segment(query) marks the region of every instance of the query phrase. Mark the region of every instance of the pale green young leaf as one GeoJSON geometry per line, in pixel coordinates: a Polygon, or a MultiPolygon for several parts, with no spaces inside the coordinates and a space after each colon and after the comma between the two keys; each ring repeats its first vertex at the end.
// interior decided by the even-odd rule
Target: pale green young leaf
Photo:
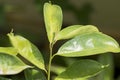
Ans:
{"type": "Polygon", "coordinates": [[[45,70],[46,71],[43,58],[41,53],[35,45],[33,44],[28,40],[23,37],[18,35],[14,36],[14,35],[15,34],[11,33],[7,35],[9,36],[11,42],[15,49],[17,49],[20,55],[22,56],[33,64],[39,68],[45,70]]]}
{"type": "Polygon", "coordinates": [[[103,65],[95,61],[91,60],[80,60],[75,62],[63,72],[60,74],[58,76],[55,80],[74,80],[72,79],[76,80],[80,80],[88,78],[96,75],[102,71],[106,66],[107,65],[103,65]]]}
{"type": "Polygon", "coordinates": [[[0,47],[0,53],[4,53],[13,55],[17,55],[18,54],[17,50],[13,47],[0,47]]]}
{"type": "Polygon", "coordinates": [[[85,25],[87,26],[79,25],[74,25],[67,27],[62,30],[56,35],[55,40],[59,40],[72,38],[78,35],[86,33],[97,32],[99,31],[95,26],[91,25],[85,25]]]}
{"type": "Polygon", "coordinates": [[[62,21],[63,17],[61,8],[57,5],[53,5],[52,3],[45,3],[44,6],[44,19],[47,33],[48,38],[50,43],[52,43],[56,34],[60,31],[62,25],[62,21]]]}
{"type": "Polygon", "coordinates": [[[31,68],[31,67],[22,62],[20,59],[15,56],[9,54],[1,53],[0,54],[0,75],[11,75],[20,73],[22,71],[27,68],[31,68]]]}
{"type": "Polygon", "coordinates": [[[99,54],[107,52],[113,52],[117,53],[120,52],[119,44],[111,37],[102,33],[98,32],[93,32],[95,33],[88,33],[81,35],[78,36],[68,41],[64,44],[63,44],[55,55],[57,55],[69,57],[74,57],[85,56],[99,54]]]}

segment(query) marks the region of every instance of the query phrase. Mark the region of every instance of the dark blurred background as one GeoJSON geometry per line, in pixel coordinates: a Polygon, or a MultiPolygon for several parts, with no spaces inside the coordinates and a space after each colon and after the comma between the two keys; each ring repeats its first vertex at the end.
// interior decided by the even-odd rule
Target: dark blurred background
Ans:
{"type": "MultiPolygon", "coordinates": [[[[38,46],[41,51],[46,58],[48,53],[48,42],[45,30],[43,15],[43,6],[45,2],[48,2],[48,0],[0,0],[0,46],[9,46],[10,44],[10,43],[7,36],[5,35],[11,31],[11,29],[14,29],[14,33],[19,34],[25,37],[38,46]]],[[[105,33],[113,37],[119,42],[120,42],[120,33],[119,35],[120,29],[120,0],[52,0],[52,4],[53,3],[60,5],[63,10],[63,14],[64,18],[63,23],[63,28],[74,24],[85,24],[85,25],[89,24],[97,26],[100,30],[100,31],[105,33]]],[[[120,74],[120,55],[118,54],[114,54],[115,70],[115,77],[120,74]]],[[[63,43],[61,42],[57,44],[60,45],[58,44],[63,43]]],[[[56,48],[57,50],[57,45],[56,48]]]]}

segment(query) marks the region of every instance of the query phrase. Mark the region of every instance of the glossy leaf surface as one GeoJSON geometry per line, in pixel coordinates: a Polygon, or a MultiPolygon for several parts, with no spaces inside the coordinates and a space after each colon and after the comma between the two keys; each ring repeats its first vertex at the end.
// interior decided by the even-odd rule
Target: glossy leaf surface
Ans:
{"type": "Polygon", "coordinates": [[[69,57],[73,57],[86,56],[90,55],[99,54],[107,52],[116,52],[114,53],[120,52],[119,45],[116,41],[112,38],[111,37],[99,32],[99,33],[97,32],[93,32],[95,33],[90,33],[86,34],[88,33],[81,35],[80,35],[70,40],[61,46],[56,55],[64,56],[69,57]]]}
{"type": "Polygon", "coordinates": [[[0,53],[4,53],[13,55],[17,55],[18,52],[17,51],[14,47],[0,47],[0,53]]]}
{"type": "Polygon", "coordinates": [[[12,44],[15,48],[16,49],[18,50],[19,54],[25,58],[39,68],[45,70],[45,67],[43,58],[41,53],[35,45],[34,45],[29,41],[23,37],[21,36],[15,36],[13,35],[15,34],[12,33],[8,34],[8,35],[10,39],[12,44]]]}
{"type": "Polygon", "coordinates": [[[25,69],[28,68],[29,68],[31,67],[25,64],[18,58],[12,55],[6,54],[4,53],[0,53],[0,75],[11,75],[19,73],[25,69]]]}
{"type": "Polygon", "coordinates": [[[84,26],[82,25],[74,25],[70,26],[66,28],[65,28],[58,33],[55,39],[57,40],[66,39],[72,38],[78,35],[86,33],[94,32],[98,32],[99,31],[95,26],[89,25],[84,26]]]}
{"type": "Polygon", "coordinates": [[[82,78],[85,79],[83,78],[88,78],[98,74],[100,72],[105,68],[105,66],[95,61],[91,60],[80,60],[74,63],[63,72],[59,75],[58,76],[55,80],[74,80],[72,79],[77,80],[81,80],[82,78]]]}
{"type": "Polygon", "coordinates": [[[63,17],[61,8],[57,5],[54,5],[50,3],[45,3],[44,6],[44,16],[45,24],[47,32],[47,35],[50,43],[52,43],[54,38],[57,32],[58,33],[60,31],[62,24],[62,19],[63,17]]]}

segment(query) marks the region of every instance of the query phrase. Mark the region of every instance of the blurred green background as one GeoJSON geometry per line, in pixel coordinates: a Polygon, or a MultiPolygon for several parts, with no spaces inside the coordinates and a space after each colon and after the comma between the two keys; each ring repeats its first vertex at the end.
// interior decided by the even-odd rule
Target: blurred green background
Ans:
{"type": "MultiPolygon", "coordinates": [[[[10,43],[7,36],[5,35],[11,31],[11,29],[14,29],[14,33],[19,34],[25,37],[38,46],[41,51],[46,58],[48,53],[48,42],[45,29],[43,15],[43,6],[45,2],[48,2],[48,0],[0,0],[0,46],[9,46],[10,44],[10,43]]],[[[64,15],[63,24],[63,28],[74,24],[89,24],[97,26],[100,30],[100,31],[105,33],[113,37],[120,43],[120,33],[119,35],[120,29],[120,1],[118,0],[52,0],[52,4],[53,3],[60,5],[63,10],[63,17],[64,15]]],[[[115,78],[117,78],[120,73],[120,55],[118,54],[114,54],[113,57],[114,57],[115,71],[115,78]]],[[[59,42],[55,47],[56,50],[63,42],[59,42]]],[[[94,57],[93,55],[92,59],[94,57]]]]}

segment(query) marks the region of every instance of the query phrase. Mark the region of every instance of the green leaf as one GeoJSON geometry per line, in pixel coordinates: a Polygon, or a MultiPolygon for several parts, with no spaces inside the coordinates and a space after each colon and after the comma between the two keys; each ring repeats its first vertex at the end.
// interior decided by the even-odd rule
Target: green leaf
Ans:
{"type": "Polygon", "coordinates": [[[114,53],[120,52],[119,45],[113,38],[102,33],[98,32],[94,32],[94,33],[83,34],[76,37],[70,40],[61,46],[57,53],[54,55],[57,55],[69,57],[74,57],[85,56],[99,54],[107,52],[116,52],[114,53]]]}
{"type": "Polygon", "coordinates": [[[46,71],[43,58],[41,53],[35,45],[34,45],[29,41],[23,37],[18,35],[14,36],[14,35],[15,34],[12,33],[8,34],[8,35],[12,44],[15,48],[16,49],[18,50],[19,54],[25,58],[33,64],[39,68],[45,70],[46,71]]]}
{"type": "Polygon", "coordinates": [[[98,32],[99,31],[95,26],[91,25],[85,25],[87,26],[79,25],[73,25],[71,26],[70,26],[66,28],[65,28],[58,33],[55,38],[56,40],[57,42],[57,40],[66,39],[72,38],[78,35],[86,33],[94,32],[98,32]]]}
{"type": "Polygon", "coordinates": [[[88,80],[90,79],[83,78],[71,79],[63,79],[59,78],[61,79],[54,79],[57,80],[88,80]]]}
{"type": "Polygon", "coordinates": [[[105,68],[105,66],[95,61],[91,60],[81,60],[77,61],[74,63],[63,72],[59,75],[58,76],[55,80],[74,80],[72,79],[76,80],[79,80],[91,77],[96,75],[100,72],[105,68]]]}
{"type": "Polygon", "coordinates": [[[0,77],[0,80],[11,80],[13,79],[3,78],[5,77],[0,77]]]}
{"type": "Polygon", "coordinates": [[[12,47],[0,47],[0,53],[4,53],[13,55],[17,55],[18,53],[16,49],[12,47]]]}
{"type": "Polygon", "coordinates": [[[57,5],[54,5],[50,3],[45,3],[44,6],[44,16],[45,24],[47,32],[47,35],[50,43],[52,43],[56,34],[60,31],[62,25],[62,21],[63,17],[61,8],[57,5]]]}
{"type": "Polygon", "coordinates": [[[25,69],[28,68],[29,68],[31,67],[23,63],[20,59],[15,56],[3,53],[0,53],[0,75],[11,75],[19,73],[25,69]]]}
{"type": "Polygon", "coordinates": [[[26,80],[47,80],[45,76],[42,72],[42,71],[34,69],[27,69],[23,72],[25,73],[26,80]]]}
{"type": "Polygon", "coordinates": [[[51,71],[56,74],[60,74],[62,72],[67,68],[65,67],[56,65],[52,65],[51,67],[51,71]]]}
{"type": "Polygon", "coordinates": [[[105,68],[106,69],[97,76],[97,80],[114,80],[114,62],[113,55],[110,53],[106,53],[108,54],[103,54],[98,57],[100,63],[104,64],[105,65],[109,65],[109,67],[105,68]]]}
{"type": "MultiPolygon", "coordinates": [[[[11,80],[25,80],[25,76],[23,75],[23,71],[22,73],[10,76],[11,80]]],[[[26,69],[25,68],[25,70],[26,70],[26,69]]]]}

